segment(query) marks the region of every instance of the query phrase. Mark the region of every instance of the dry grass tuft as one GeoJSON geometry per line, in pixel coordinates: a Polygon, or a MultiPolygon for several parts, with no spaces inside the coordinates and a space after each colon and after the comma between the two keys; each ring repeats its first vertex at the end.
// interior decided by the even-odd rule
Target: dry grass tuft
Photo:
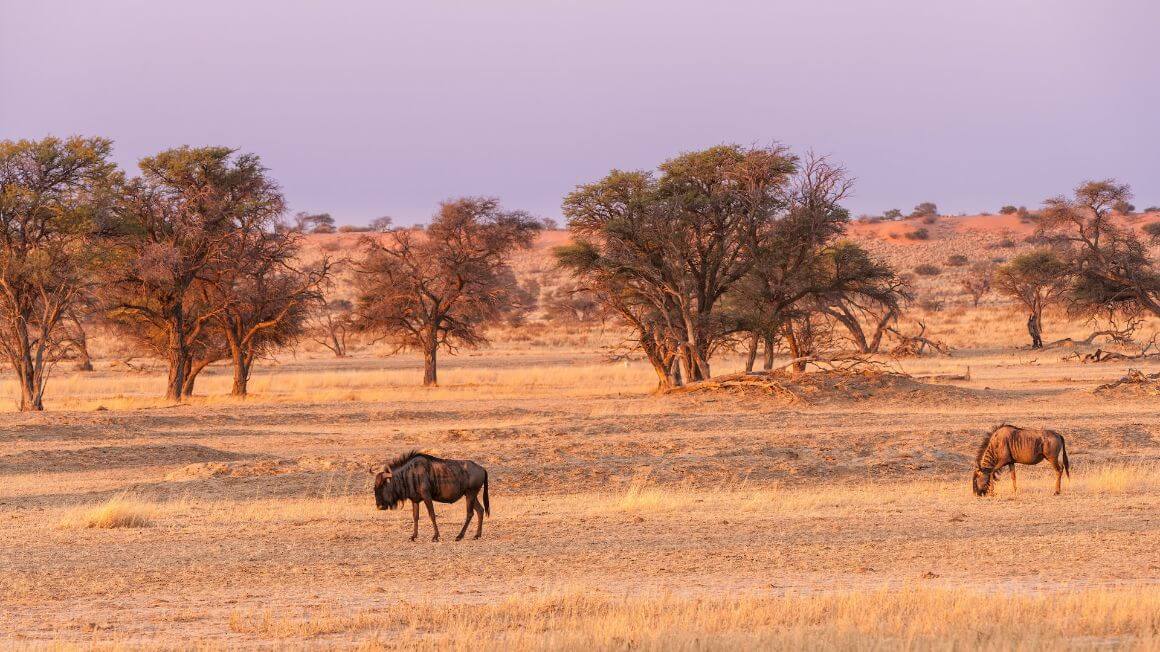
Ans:
{"type": "Polygon", "coordinates": [[[157,508],[154,504],[126,494],[118,494],[104,503],[94,507],[80,508],[66,514],[61,523],[63,527],[84,528],[98,528],[102,529],[148,527],[152,525],[157,513],[157,508]]]}

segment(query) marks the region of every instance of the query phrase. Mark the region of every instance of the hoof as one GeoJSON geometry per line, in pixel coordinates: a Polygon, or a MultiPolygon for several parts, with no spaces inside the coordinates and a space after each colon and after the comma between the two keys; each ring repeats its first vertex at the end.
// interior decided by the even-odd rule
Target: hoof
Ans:
{"type": "Polygon", "coordinates": [[[460,541],[463,539],[463,535],[460,535],[455,538],[455,541],[460,541]]]}
{"type": "Polygon", "coordinates": [[[433,537],[431,541],[434,542],[436,542],[440,541],[440,537],[437,535],[433,537]]]}
{"type": "Polygon", "coordinates": [[[413,536],[409,538],[411,542],[415,542],[417,539],[417,537],[413,536]]]}
{"type": "Polygon", "coordinates": [[[479,540],[481,537],[481,535],[475,535],[473,538],[473,540],[479,540]]]}

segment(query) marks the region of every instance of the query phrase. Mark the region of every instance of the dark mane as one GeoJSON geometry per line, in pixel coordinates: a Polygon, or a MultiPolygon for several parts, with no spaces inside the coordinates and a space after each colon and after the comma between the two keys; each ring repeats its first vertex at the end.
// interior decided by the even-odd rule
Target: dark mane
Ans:
{"type": "Polygon", "coordinates": [[[1000,429],[1006,427],[1016,428],[1015,426],[1004,423],[992,428],[984,437],[979,446],[975,457],[976,467],[981,463],[983,456],[989,445],[994,434],[1000,429]]]}
{"type": "Polygon", "coordinates": [[[429,459],[438,459],[433,456],[425,453],[417,449],[414,449],[409,452],[401,455],[388,462],[387,465],[391,470],[397,469],[405,464],[418,457],[423,457],[429,459]]]}

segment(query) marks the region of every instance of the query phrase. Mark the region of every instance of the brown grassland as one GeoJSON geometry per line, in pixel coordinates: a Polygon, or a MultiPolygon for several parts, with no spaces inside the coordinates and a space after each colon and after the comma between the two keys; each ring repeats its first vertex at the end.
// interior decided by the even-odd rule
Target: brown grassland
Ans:
{"type": "MultiPolygon", "coordinates": [[[[0,413],[0,646],[7,648],[143,648],[326,647],[430,649],[1160,649],[1160,420],[1152,387],[1093,392],[1133,368],[1160,372],[1158,362],[1086,364],[1061,360],[1071,349],[1027,350],[1023,314],[993,294],[976,310],[956,286],[960,267],[917,278],[920,298],[943,301],[942,308],[918,309],[903,321],[925,320],[929,333],[954,347],[953,355],[889,361],[912,377],[875,382],[863,377],[831,378],[797,400],[757,393],[654,396],[655,378],[644,361],[606,362],[602,347],[618,340],[616,329],[567,328],[538,322],[494,333],[492,347],[443,358],[440,388],[421,389],[418,358],[364,343],[341,361],[308,344],[257,367],[247,401],[228,399],[229,368],[211,367],[188,406],[162,402],[164,370],[157,361],[125,360],[109,337],[96,339],[96,372],[55,371],[42,414],[0,413]],[[492,513],[481,541],[452,542],[465,512],[462,504],[437,506],[444,541],[434,543],[425,517],[417,544],[409,541],[410,511],[375,511],[366,467],[412,447],[481,463],[489,470],[492,513]],[[1056,429],[1066,437],[1073,475],[1056,498],[1049,467],[1020,468],[1017,496],[1004,475],[993,498],[976,499],[968,487],[974,452],[985,431],[1003,422],[1056,429]],[[969,371],[969,380],[934,379],[969,371]]],[[[1012,256],[1030,229],[1014,218],[943,218],[926,242],[890,237],[895,224],[858,227],[853,233],[904,269],[962,254],[973,260],[1012,256]]],[[[555,231],[517,262],[519,274],[558,283],[546,250],[567,236],[555,231]]],[[[1046,340],[1085,335],[1092,327],[1055,315],[1046,322],[1046,340]]],[[[715,374],[741,369],[742,357],[732,353],[715,358],[715,374]]],[[[341,248],[342,235],[315,238],[316,251],[341,248]]],[[[15,386],[0,382],[0,406],[11,410],[15,386]]]]}

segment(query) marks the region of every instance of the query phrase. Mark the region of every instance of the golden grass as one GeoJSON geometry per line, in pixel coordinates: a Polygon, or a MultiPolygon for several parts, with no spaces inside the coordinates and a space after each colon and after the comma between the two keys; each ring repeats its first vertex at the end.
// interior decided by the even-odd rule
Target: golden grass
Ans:
{"type": "Polygon", "coordinates": [[[1077,470],[1073,465],[1073,481],[1077,489],[1106,494],[1119,494],[1160,491],[1160,467],[1154,464],[1126,463],[1122,464],[1104,465],[1077,470]]]}
{"type": "Polygon", "coordinates": [[[98,528],[103,529],[148,527],[152,525],[158,513],[157,505],[127,494],[119,494],[97,506],[75,508],[66,512],[61,521],[61,526],[73,528],[98,528]]]}
{"type": "Polygon", "coordinates": [[[269,611],[232,613],[229,630],[261,639],[309,639],[328,636],[373,636],[367,648],[460,650],[486,648],[512,650],[581,650],[604,649],[665,650],[767,649],[919,650],[1011,649],[1032,650],[1077,646],[1149,649],[1160,643],[1160,588],[1090,590],[1019,595],[937,587],[911,586],[903,588],[827,593],[695,598],[667,595],[647,597],[606,595],[594,587],[544,596],[516,596],[498,604],[408,604],[379,610],[291,615],[269,611]]]}

